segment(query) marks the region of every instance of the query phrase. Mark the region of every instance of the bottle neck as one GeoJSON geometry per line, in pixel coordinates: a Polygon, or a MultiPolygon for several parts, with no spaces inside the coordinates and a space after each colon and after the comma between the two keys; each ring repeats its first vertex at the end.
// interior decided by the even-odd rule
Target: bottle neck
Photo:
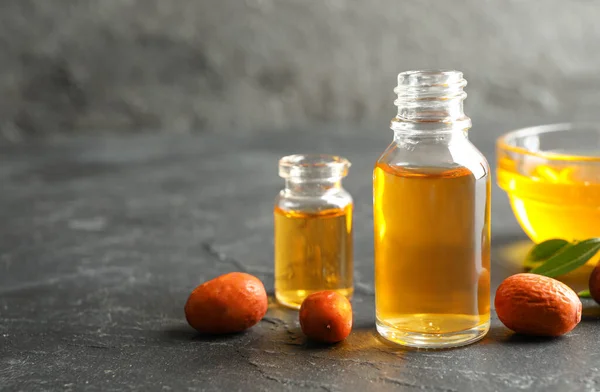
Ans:
{"type": "Polygon", "coordinates": [[[439,144],[449,144],[468,140],[468,129],[461,129],[460,127],[452,128],[425,129],[421,128],[408,130],[402,127],[396,128],[392,125],[392,129],[394,132],[394,142],[399,143],[414,144],[418,143],[439,144]]]}
{"type": "Polygon", "coordinates": [[[341,178],[305,181],[301,180],[288,178],[285,182],[285,192],[298,196],[315,196],[324,195],[332,192],[336,192],[342,189],[341,178]]]}
{"type": "Polygon", "coordinates": [[[467,95],[463,90],[467,83],[461,72],[453,71],[411,71],[398,74],[398,85],[394,91],[398,95],[395,104],[398,108],[397,116],[391,121],[391,127],[398,138],[406,134],[416,136],[444,138],[446,134],[451,138],[461,135],[465,136],[471,125],[471,119],[464,114],[463,102],[467,95]]]}

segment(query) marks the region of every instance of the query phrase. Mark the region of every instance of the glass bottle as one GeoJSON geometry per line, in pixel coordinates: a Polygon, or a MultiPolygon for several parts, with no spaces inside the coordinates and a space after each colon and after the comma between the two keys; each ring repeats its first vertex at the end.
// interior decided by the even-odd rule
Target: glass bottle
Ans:
{"type": "Polygon", "coordinates": [[[397,100],[398,113],[391,123],[395,139],[377,160],[373,176],[374,204],[376,322],[378,332],[388,340],[411,347],[436,348],[465,345],[481,339],[489,330],[490,316],[490,185],[489,166],[485,158],[468,139],[467,133],[472,121],[462,112],[466,81],[460,71],[405,71],[398,75],[397,100]]]}
{"type": "Polygon", "coordinates": [[[275,277],[275,294],[279,304],[298,309],[305,298],[312,293],[324,290],[335,290],[350,299],[353,293],[353,243],[352,220],[353,203],[350,194],[343,189],[341,182],[348,172],[351,163],[343,157],[324,155],[292,155],[281,158],[279,162],[279,175],[285,179],[285,187],[279,194],[276,200],[274,209],[275,277]]]}

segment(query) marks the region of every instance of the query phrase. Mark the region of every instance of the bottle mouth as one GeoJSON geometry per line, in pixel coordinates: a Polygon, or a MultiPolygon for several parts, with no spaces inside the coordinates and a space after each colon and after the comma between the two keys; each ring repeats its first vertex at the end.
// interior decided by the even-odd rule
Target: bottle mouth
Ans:
{"type": "Polygon", "coordinates": [[[279,176],[283,178],[300,181],[323,180],[333,180],[340,179],[347,176],[349,168],[351,164],[347,159],[340,156],[321,154],[297,154],[282,157],[279,161],[279,176]]]}
{"type": "Polygon", "coordinates": [[[398,84],[394,91],[399,97],[395,102],[396,106],[405,105],[417,100],[456,99],[464,100],[467,95],[463,90],[467,83],[463,76],[463,72],[452,70],[420,70],[418,71],[408,71],[398,74],[398,84]]]}
{"type": "Polygon", "coordinates": [[[410,70],[402,72],[398,74],[398,80],[414,80],[418,85],[423,80],[436,80],[440,78],[452,78],[458,80],[463,79],[463,73],[460,71],[449,69],[426,69],[422,70],[410,70]]]}

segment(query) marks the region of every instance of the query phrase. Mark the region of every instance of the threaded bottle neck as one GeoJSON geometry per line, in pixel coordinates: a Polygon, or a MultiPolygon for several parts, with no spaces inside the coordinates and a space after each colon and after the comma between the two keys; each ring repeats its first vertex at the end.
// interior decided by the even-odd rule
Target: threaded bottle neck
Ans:
{"type": "Polygon", "coordinates": [[[424,71],[409,71],[398,74],[398,84],[394,91],[398,96],[394,103],[398,108],[398,114],[392,121],[391,127],[395,131],[400,132],[404,131],[425,132],[448,132],[459,129],[465,131],[471,127],[471,119],[464,114],[463,107],[463,102],[467,95],[463,90],[467,83],[460,71],[432,70],[424,71]]]}

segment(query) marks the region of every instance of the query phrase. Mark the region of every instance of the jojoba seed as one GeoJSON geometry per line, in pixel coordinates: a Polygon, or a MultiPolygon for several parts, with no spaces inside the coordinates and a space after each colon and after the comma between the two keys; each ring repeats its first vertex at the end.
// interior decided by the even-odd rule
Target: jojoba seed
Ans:
{"type": "Polygon", "coordinates": [[[344,296],[334,291],[321,291],[310,295],[302,302],[299,314],[299,320],[303,333],[311,339],[317,341],[327,343],[335,343],[343,340],[351,333],[353,318],[351,305],[348,299],[344,296]]]}
{"type": "Polygon", "coordinates": [[[259,322],[266,313],[268,305],[267,295],[263,284],[258,278],[246,273],[232,272],[208,281],[195,288],[190,295],[185,306],[186,319],[191,326],[200,332],[212,334],[220,334],[240,332],[251,327],[259,322]]]}
{"type": "Polygon", "coordinates": [[[560,336],[572,330],[581,321],[582,304],[576,293],[569,287],[560,281],[540,275],[528,273],[520,273],[509,277],[503,281],[496,291],[495,306],[498,317],[505,326],[516,332],[529,335],[546,336],[560,336]]]}

